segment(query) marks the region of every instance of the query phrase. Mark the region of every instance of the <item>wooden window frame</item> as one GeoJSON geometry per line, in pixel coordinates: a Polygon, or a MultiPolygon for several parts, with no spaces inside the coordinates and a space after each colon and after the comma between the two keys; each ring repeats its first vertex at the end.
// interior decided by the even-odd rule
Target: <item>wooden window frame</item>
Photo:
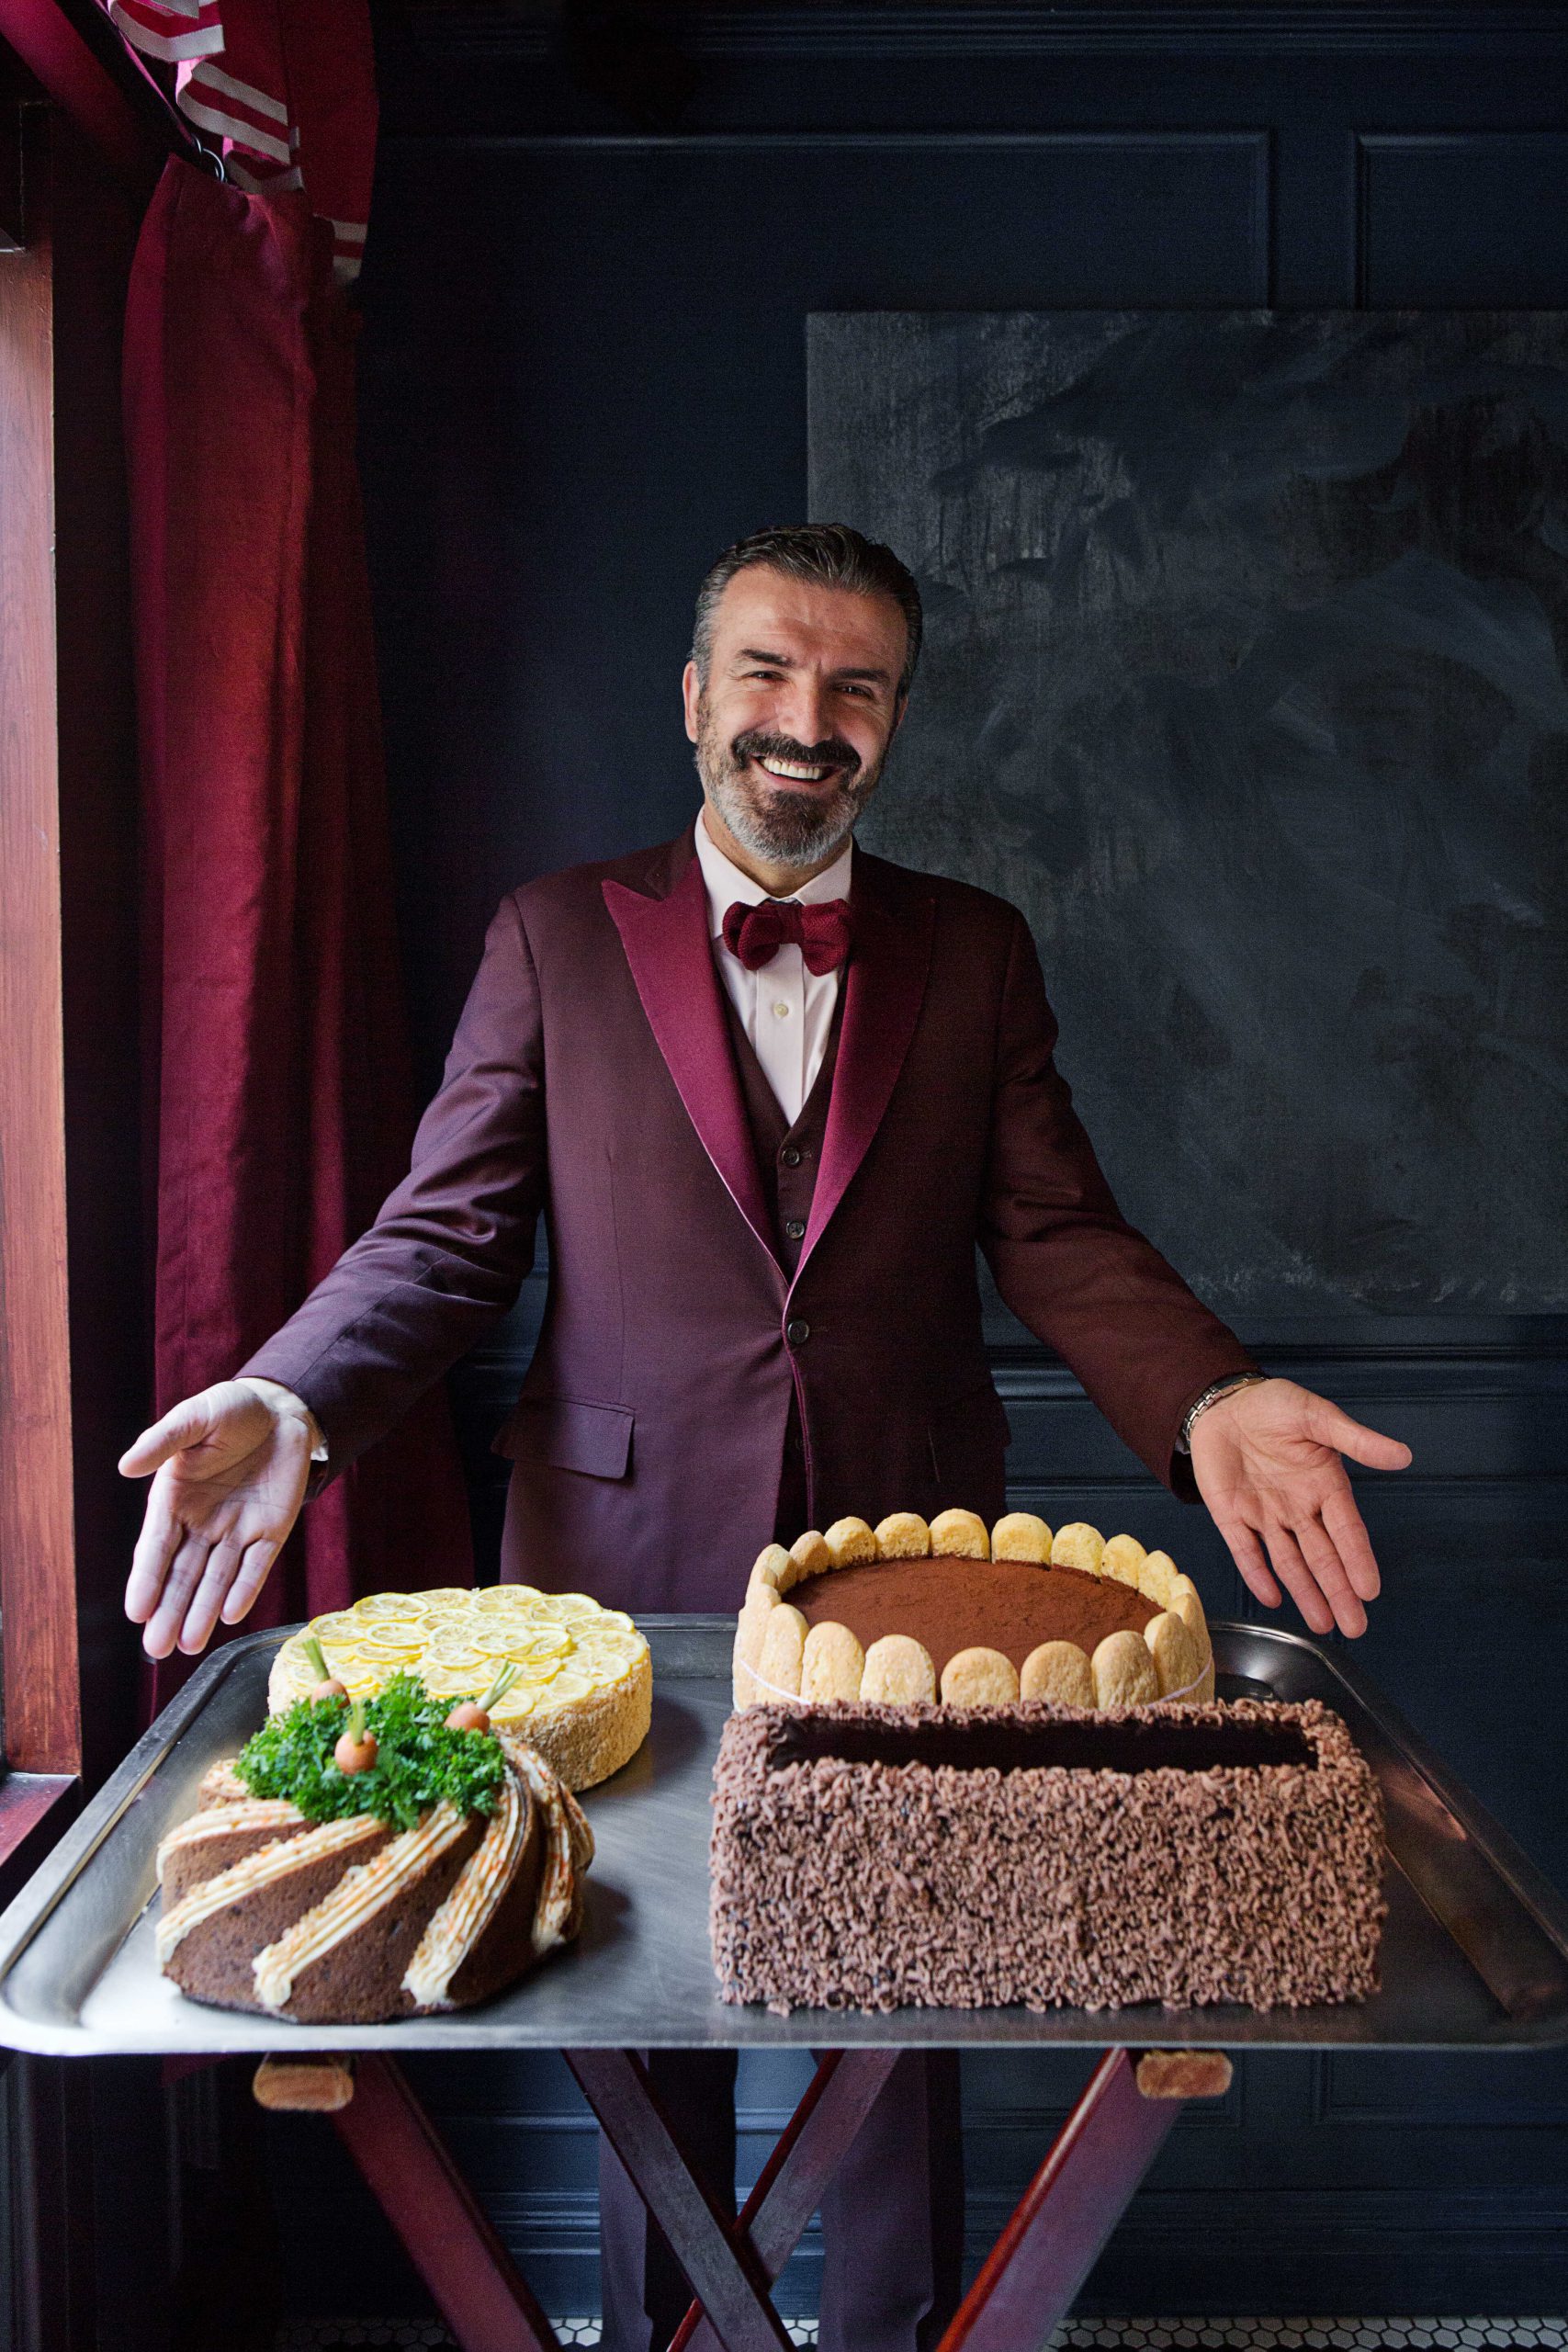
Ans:
{"type": "Polygon", "coordinates": [[[114,1463],[147,1410],[137,1009],[137,791],[119,347],[130,261],[156,166],[130,175],[70,107],[57,107],[4,40],[10,0],[0,0],[0,141],[19,153],[20,217],[0,168],[0,1672],[4,1679],[4,1770],[0,1776],[0,1901],[8,1894],[129,1746],[137,1727],[138,1645],[119,1601],[142,1495],[118,1478],[114,1463]]]}
{"type": "Polygon", "coordinates": [[[0,1651],[4,1660],[6,1782],[0,1785],[0,1849],[47,1810],[48,1781],[74,1780],[83,1766],[76,1600],[64,1114],[64,1049],[55,534],[53,251],[48,222],[36,221],[29,243],[0,256],[0,1651]],[[33,1779],[31,1790],[11,1781],[15,1772],[33,1779]]]}

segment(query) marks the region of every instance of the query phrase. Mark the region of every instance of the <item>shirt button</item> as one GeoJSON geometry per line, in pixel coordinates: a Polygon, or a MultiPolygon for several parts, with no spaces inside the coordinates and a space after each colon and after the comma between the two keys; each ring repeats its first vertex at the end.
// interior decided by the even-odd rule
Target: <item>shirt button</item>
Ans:
{"type": "Polygon", "coordinates": [[[791,1239],[799,1239],[804,1237],[806,1229],[805,1223],[798,1219],[788,1219],[784,1227],[785,1233],[791,1239]]]}
{"type": "Polygon", "coordinates": [[[782,999],[773,1002],[772,1009],[774,1017],[780,1020],[787,1018],[791,1009],[789,1003],[782,999]]]}
{"type": "Polygon", "coordinates": [[[798,1148],[792,1146],[785,1146],[781,1149],[780,1156],[783,1164],[792,1169],[796,1168],[801,1164],[802,1153],[798,1148]]]}
{"type": "Polygon", "coordinates": [[[785,1327],[785,1338],[792,1346],[798,1347],[804,1344],[810,1337],[810,1324],[803,1319],[792,1318],[785,1327]]]}

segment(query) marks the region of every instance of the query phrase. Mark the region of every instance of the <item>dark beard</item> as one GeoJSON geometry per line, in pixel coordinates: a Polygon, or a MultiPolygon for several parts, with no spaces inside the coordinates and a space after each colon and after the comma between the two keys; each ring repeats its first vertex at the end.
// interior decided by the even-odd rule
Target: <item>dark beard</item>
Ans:
{"type": "Polygon", "coordinates": [[[751,731],[721,744],[709,718],[705,697],[700,707],[695,760],[704,791],[737,841],[752,854],[782,865],[805,866],[826,863],[848,838],[881,780],[886,754],[867,769],[849,743],[836,738],[808,749],[785,738],[751,731]],[[831,790],[791,793],[782,785],[765,791],[751,777],[749,762],[763,755],[807,765],[833,764],[840,773],[831,790]]]}

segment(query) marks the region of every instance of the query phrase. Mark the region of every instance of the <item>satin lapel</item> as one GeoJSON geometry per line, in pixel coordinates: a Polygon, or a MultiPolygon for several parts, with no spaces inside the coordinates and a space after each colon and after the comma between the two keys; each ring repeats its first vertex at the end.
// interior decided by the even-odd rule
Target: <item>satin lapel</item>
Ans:
{"type": "Polygon", "coordinates": [[[694,854],[668,896],[649,898],[611,879],[601,884],[605,904],[617,929],[649,1027],[700,1141],[740,1211],[775,1263],[759,1172],[733,1064],[708,934],[706,903],[700,865],[694,854]]]}
{"type": "Polygon", "coordinates": [[[896,899],[879,863],[856,851],[854,894],[854,945],[846,974],[844,1008],[822,1155],[799,1267],[803,1268],[863,1159],[886,1111],[910,1045],[924,995],[931,957],[934,904],[932,895],[899,879],[896,899]]]}

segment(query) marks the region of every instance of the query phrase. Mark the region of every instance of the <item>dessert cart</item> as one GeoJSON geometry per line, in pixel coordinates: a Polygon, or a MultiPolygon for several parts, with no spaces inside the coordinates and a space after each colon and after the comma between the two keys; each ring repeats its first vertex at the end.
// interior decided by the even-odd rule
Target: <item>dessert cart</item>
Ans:
{"type": "Polygon", "coordinates": [[[766,2011],[718,2000],[707,1945],[707,1848],[711,1761],[729,1704],[730,1618],[645,1618],[656,1673],[652,1732],[633,1762],[583,1799],[598,1845],[581,1939],[484,2007],[378,2026],[308,2028],[196,2005],[160,1976],[153,1951],[158,1840],[193,1807],[201,1775],[241,1745],[265,1713],[267,1669],[286,1628],[235,1640],[203,1665],[0,1919],[0,2045],[52,2055],[254,2053],[263,2101],[326,2109],[465,2352],[536,2352],[558,2340],[396,2065],[397,2051],[537,2046],[558,2050],[686,2273],[694,2295],[678,2346],[757,2352],[788,2344],[769,2292],[900,2049],[1053,2043],[1104,2053],[943,2338],[943,2352],[1027,2352],[1064,2316],[1186,2100],[1225,2088],[1229,2051],[1255,2046],[1467,2051],[1542,2048],[1568,2042],[1568,1905],[1351,1665],[1288,1633],[1235,1623],[1212,1627],[1221,1697],[1324,1701],[1340,1712],[1380,1780],[1387,1817],[1389,1904],[1380,1993],[1364,2005],[1258,2014],[1245,2008],[1079,2010],[766,2011]],[[716,2208],[660,2105],[637,2052],[649,2047],[807,2045],[821,2053],[815,2076],[735,2222],[716,2208]]]}

